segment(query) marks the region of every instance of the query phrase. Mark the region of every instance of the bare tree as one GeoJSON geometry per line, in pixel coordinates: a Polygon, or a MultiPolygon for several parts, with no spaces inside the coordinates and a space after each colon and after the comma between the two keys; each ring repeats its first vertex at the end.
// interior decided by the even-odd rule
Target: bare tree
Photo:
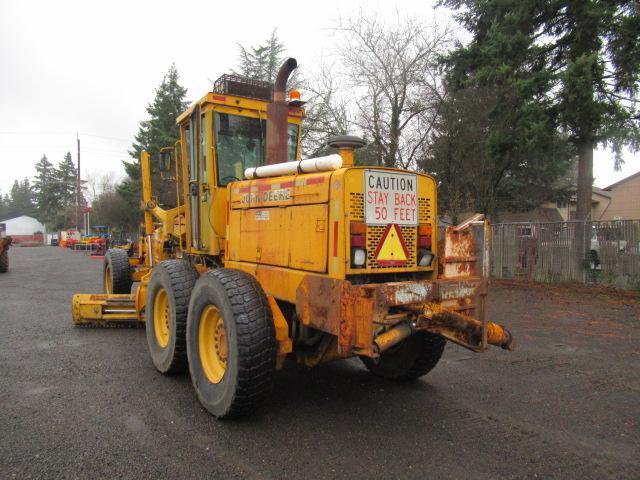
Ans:
{"type": "Polygon", "coordinates": [[[348,102],[339,84],[339,77],[333,73],[336,69],[335,63],[329,64],[321,61],[317,71],[309,78],[305,78],[302,82],[304,94],[307,103],[305,107],[305,120],[302,132],[302,155],[308,158],[328,152],[327,139],[332,136],[339,135],[345,135],[349,133],[353,120],[348,108],[348,102]]]}
{"type": "Polygon", "coordinates": [[[423,146],[431,134],[439,106],[442,102],[441,87],[441,76],[437,62],[438,57],[447,51],[452,41],[452,29],[448,26],[428,26],[415,19],[399,19],[391,25],[375,17],[368,16],[362,13],[339,21],[336,30],[342,37],[338,42],[338,50],[346,85],[355,101],[355,124],[372,143],[373,151],[377,152],[376,164],[390,167],[415,168],[423,146]]]}
{"type": "Polygon", "coordinates": [[[114,191],[116,187],[117,176],[116,176],[115,172],[111,171],[104,173],[95,171],[87,172],[86,179],[86,193],[88,202],[93,202],[101,193],[114,191]]]}

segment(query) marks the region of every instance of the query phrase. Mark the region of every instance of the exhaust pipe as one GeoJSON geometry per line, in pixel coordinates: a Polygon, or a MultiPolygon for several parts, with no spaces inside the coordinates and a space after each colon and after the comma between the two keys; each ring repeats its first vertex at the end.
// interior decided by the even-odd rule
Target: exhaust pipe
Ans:
{"type": "Polygon", "coordinates": [[[375,337],[373,343],[375,353],[379,354],[400,343],[411,335],[415,331],[413,325],[407,322],[402,322],[375,337]]]}
{"type": "Polygon", "coordinates": [[[288,159],[288,106],[285,101],[286,97],[286,86],[288,78],[297,66],[297,62],[295,58],[288,58],[280,68],[274,84],[273,101],[267,106],[267,127],[266,150],[266,164],[269,165],[279,163],[285,163],[288,159]]]}

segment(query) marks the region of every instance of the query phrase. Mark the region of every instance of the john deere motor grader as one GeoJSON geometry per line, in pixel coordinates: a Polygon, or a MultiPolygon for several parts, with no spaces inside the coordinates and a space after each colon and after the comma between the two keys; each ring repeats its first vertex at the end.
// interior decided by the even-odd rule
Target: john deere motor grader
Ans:
{"type": "Polygon", "coordinates": [[[188,370],[199,400],[216,417],[234,417],[252,412],[268,395],[275,374],[288,356],[308,366],[359,355],[370,372],[389,379],[408,380],[427,374],[439,362],[447,339],[479,353],[490,345],[512,348],[512,338],[505,328],[487,321],[486,299],[488,266],[486,225],[478,216],[459,226],[447,228],[441,241],[438,237],[436,183],[429,175],[389,168],[354,166],[354,150],[365,144],[357,137],[335,137],[328,143],[340,153],[299,161],[299,144],[303,112],[298,94],[285,95],[286,80],[298,64],[291,58],[282,65],[274,85],[229,75],[219,78],[213,90],[177,118],[182,137],[174,147],[161,150],[158,164],[176,185],[176,206],[163,209],[152,195],[149,154],[142,152],[143,204],[146,236],[141,239],[137,256],[129,258],[123,250],[108,250],[104,265],[104,295],[76,294],[73,299],[73,319],[78,326],[144,322],[151,360],[162,374],[188,370]],[[139,282],[133,294],[131,288],[133,282],[139,282]]]}

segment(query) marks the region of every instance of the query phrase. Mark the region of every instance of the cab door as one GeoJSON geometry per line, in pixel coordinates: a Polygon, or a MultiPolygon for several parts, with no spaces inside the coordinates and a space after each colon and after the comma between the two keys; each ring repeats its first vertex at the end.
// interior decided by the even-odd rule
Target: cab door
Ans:
{"type": "Polygon", "coordinates": [[[217,247],[216,236],[213,227],[212,216],[214,213],[212,207],[213,198],[216,190],[214,181],[211,143],[209,123],[207,120],[211,114],[201,109],[199,113],[199,150],[200,170],[199,174],[200,184],[200,197],[199,208],[200,212],[199,221],[200,249],[206,251],[211,254],[217,253],[217,247]]]}
{"type": "Polygon", "coordinates": [[[199,135],[199,118],[200,110],[199,107],[194,109],[189,121],[189,126],[186,132],[187,141],[188,173],[190,224],[190,229],[191,247],[195,249],[201,249],[200,230],[200,170],[198,162],[200,146],[199,135]]]}

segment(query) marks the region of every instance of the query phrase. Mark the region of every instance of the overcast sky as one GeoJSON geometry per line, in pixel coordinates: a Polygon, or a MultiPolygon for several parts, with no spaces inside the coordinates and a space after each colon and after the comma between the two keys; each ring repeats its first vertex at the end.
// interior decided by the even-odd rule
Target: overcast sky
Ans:
{"type": "MultiPolygon", "coordinates": [[[[254,45],[266,39],[274,29],[303,69],[313,65],[331,48],[331,27],[339,16],[349,16],[362,7],[380,12],[382,16],[408,15],[428,20],[434,17],[433,1],[391,1],[325,0],[321,2],[286,2],[246,1],[241,2],[151,1],[20,1],[0,0],[0,165],[0,193],[8,193],[14,178],[34,177],[34,164],[45,154],[56,164],[68,150],[76,158],[76,132],[81,138],[82,177],[110,172],[115,178],[123,175],[121,160],[129,159],[127,151],[142,119],[146,116],[145,107],[172,62],[176,64],[190,101],[200,98],[211,87],[209,82],[236,65],[238,44],[254,45]]],[[[626,164],[621,172],[614,172],[611,154],[603,151],[595,153],[595,185],[603,187],[640,169],[640,156],[626,155],[626,164]]]]}

